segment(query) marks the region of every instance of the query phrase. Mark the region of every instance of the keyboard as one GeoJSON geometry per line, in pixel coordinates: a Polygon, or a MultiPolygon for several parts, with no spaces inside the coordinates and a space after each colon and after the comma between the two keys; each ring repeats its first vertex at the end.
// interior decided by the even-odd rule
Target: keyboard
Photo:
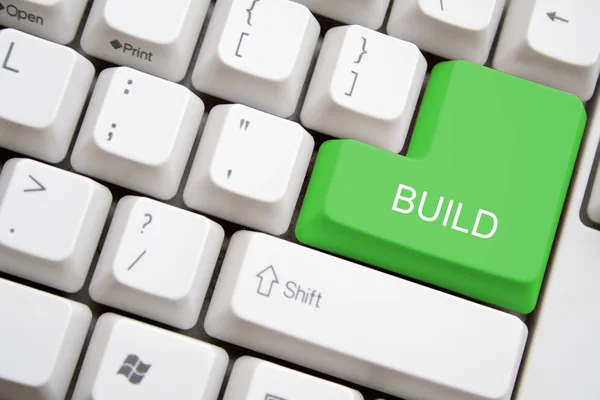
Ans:
{"type": "Polygon", "coordinates": [[[181,0],[0,0],[0,400],[112,399],[293,400],[600,400],[599,296],[600,172],[597,167],[600,126],[596,86],[600,70],[600,3],[588,0],[181,0]]]}

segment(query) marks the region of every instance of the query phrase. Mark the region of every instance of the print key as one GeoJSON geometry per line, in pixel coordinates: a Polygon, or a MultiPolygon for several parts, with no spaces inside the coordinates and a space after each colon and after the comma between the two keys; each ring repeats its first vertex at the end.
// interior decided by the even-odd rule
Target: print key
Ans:
{"type": "Polygon", "coordinates": [[[301,242],[365,262],[487,302],[522,313],[532,312],[535,305],[575,160],[586,118],[582,103],[577,97],[464,61],[440,64],[433,71],[406,158],[351,140],[328,141],[321,147],[295,233],[301,242]]]}

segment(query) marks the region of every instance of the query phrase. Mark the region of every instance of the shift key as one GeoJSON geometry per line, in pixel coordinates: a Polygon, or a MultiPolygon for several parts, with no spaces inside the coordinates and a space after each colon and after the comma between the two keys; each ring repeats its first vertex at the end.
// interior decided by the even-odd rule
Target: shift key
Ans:
{"type": "MultiPolygon", "coordinates": [[[[404,399],[451,400],[510,400],[528,334],[525,324],[515,316],[295,244],[262,233],[239,231],[232,236],[205,320],[204,328],[210,336],[259,352],[404,399]]],[[[308,399],[308,396],[288,396],[284,393],[270,392],[277,399],[308,399]]],[[[310,398],[332,400],[331,396],[324,395],[310,398]]]]}
{"type": "Polygon", "coordinates": [[[296,228],[296,236],[303,243],[367,263],[501,307],[522,313],[530,313],[535,307],[585,125],[586,115],[581,101],[574,96],[465,61],[443,63],[434,67],[406,157],[350,140],[325,141],[319,153],[296,228]]]}

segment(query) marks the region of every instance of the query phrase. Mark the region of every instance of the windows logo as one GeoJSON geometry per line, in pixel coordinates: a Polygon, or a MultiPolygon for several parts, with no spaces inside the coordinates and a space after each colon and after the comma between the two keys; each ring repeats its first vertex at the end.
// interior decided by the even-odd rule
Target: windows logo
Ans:
{"type": "Polygon", "coordinates": [[[137,355],[131,354],[127,356],[119,370],[117,371],[117,375],[124,375],[128,380],[132,384],[139,384],[143,379],[150,368],[152,364],[144,364],[137,355]]]}

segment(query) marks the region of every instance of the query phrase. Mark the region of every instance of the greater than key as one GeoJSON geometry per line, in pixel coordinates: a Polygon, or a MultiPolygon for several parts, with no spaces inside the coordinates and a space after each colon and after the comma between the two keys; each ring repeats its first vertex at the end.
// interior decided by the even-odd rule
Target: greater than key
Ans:
{"type": "Polygon", "coordinates": [[[352,140],[336,140],[325,142],[321,147],[296,228],[296,236],[303,243],[364,262],[465,295],[472,298],[521,313],[530,313],[535,307],[587,118],[582,103],[577,97],[465,61],[441,63],[433,70],[406,156],[401,156],[352,140]]]}

